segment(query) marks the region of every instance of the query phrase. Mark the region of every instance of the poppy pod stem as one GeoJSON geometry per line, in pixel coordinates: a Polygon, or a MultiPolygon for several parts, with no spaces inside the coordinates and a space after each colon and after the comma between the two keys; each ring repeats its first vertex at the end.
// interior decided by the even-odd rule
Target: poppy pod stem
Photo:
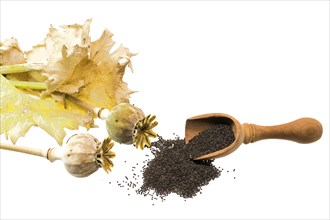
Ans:
{"type": "Polygon", "coordinates": [[[0,149],[8,150],[18,152],[32,155],[42,157],[47,158],[48,152],[51,149],[47,149],[29,148],[27,147],[14,145],[1,143],[0,145],[0,149]]]}

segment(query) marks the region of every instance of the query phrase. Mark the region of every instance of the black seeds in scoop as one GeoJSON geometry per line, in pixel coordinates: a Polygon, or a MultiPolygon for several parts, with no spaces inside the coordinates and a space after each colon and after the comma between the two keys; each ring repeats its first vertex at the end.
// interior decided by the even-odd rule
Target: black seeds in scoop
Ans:
{"type": "Polygon", "coordinates": [[[234,142],[235,138],[235,137],[230,125],[224,124],[218,124],[210,128],[201,132],[196,136],[190,140],[188,145],[191,147],[191,154],[192,158],[196,158],[196,157],[211,153],[225,148],[229,146],[230,144],[234,142]]]}

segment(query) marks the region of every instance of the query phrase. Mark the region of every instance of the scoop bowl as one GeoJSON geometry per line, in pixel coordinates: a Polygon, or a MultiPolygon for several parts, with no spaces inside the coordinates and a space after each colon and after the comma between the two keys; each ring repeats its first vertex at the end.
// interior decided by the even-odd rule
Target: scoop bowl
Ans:
{"type": "Polygon", "coordinates": [[[226,124],[231,126],[235,139],[233,143],[224,149],[194,158],[194,160],[214,159],[225,156],[235,151],[242,143],[246,144],[253,143],[260,140],[267,139],[281,139],[293,141],[304,144],[315,142],[321,138],[323,131],[322,125],[318,120],[311,118],[301,118],[291,122],[273,126],[263,126],[246,123],[242,124],[233,117],[229,115],[221,113],[210,113],[191,117],[186,120],[185,131],[185,141],[187,145],[190,140],[201,132],[218,124],[226,124]]]}

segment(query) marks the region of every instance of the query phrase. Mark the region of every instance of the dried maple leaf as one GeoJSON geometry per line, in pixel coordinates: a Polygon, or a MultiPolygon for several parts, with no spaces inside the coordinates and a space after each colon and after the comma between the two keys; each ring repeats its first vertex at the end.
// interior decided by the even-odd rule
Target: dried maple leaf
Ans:
{"type": "Polygon", "coordinates": [[[1,79],[0,106],[1,117],[0,124],[0,133],[5,135],[15,144],[18,138],[24,136],[32,126],[37,126],[43,129],[50,135],[55,138],[57,142],[61,145],[66,133],[64,128],[73,129],[78,129],[80,125],[89,128],[94,126],[93,118],[84,111],[77,108],[73,109],[64,109],[63,104],[56,102],[51,98],[40,99],[39,97],[31,96],[20,91],[13,86],[6,78],[1,75],[0,78],[1,79]]]}

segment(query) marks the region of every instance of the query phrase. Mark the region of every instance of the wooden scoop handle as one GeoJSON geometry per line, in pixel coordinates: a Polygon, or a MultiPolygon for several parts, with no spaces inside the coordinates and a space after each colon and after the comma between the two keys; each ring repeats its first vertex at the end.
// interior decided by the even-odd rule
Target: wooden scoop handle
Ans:
{"type": "Polygon", "coordinates": [[[293,141],[300,143],[305,143],[303,144],[311,143],[318,140],[322,135],[323,130],[320,122],[314,119],[310,118],[301,118],[294,121],[284,124],[273,126],[263,126],[252,124],[243,124],[243,129],[245,134],[244,143],[246,144],[255,142],[260,140],[267,139],[283,139],[293,141]]]}

